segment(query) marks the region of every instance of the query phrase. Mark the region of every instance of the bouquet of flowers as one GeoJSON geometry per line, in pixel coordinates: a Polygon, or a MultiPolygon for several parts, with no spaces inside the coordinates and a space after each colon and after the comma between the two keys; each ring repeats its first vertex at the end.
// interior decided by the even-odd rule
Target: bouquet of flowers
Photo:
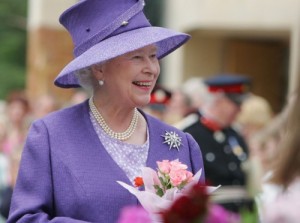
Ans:
{"type": "MultiPolygon", "coordinates": [[[[170,207],[161,211],[161,222],[168,223],[238,223],[243,222],[238,214],[228,211],[218,204],[214,204],[210,202],[210,196],[207,190],[205,185],[199,183],[193,185],[187,192],[173,201],[170,207]]],[[[153,223],[153,217],[151,220],[151,216],[142,206],[127,206],[121,210],[119,219],[117,223],[153,223]]],[[[257,221],[249,219],[244,222],[257,222],[257,221]]]]}
{"type": "MultiPolygon", "coordinates": [[[[141,204],[148,212],[153,221],[162,221],[162,212],[170,208],[174,200],[186,194],[194,185],[198,184],[199,179],[201,175],[202,170],[200,170],[194,175],[189,171],[187,169],[187,165],[183,164],[177,160],[170,161],[168,160],[164,160],[161,162],[157,162],[158,167],[157,172],[147,166],[142,169],[142,176],[135,178],[135,187],[129,185],[119,181],[116,181],[125,188],[131,193],[135,195],[141,204]]],[[[216,189],[215,187],[204,187],[208,194],[216,189]]]]}

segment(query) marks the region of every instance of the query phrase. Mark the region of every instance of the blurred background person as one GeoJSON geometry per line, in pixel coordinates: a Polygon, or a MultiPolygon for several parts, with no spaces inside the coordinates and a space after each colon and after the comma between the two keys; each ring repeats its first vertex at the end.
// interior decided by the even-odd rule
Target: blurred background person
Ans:
{"type": "Polygon", "coordinates": [[[196,117],[188,115],[200,110],[204,104],[205,100],[207,100],[208,96],[208,89],[206,84],[204,83],[203,78],[197,77],[192,77],[184,82],[180,89],[185,98],[184,103],[185,101],[184,109],[185,113],[184,117],[180,120],[172,124],[179,129],[183,129],[191,124],[195,122],[195,118],[196,117]]]}
{"type": "MultiPolygon", "coordinates": [[[[250,150],[250,159],[245,163],[244,168],[248,175],[248,188],[251,193],[251,195],[255,197],[257,195],[262,192],[262,187],[266,180],[268,180],[272,171],[274,164],[278,159],[281,141],[284,139],[285,131],[286,131],[289,114],[296,101],[297,92],[293,91],[288,95],[286,104],[280,113],[272,117],[272,118],[264,127],[260,129],[248,139],[250,150]]],[[[257,113],[257,117],[261,114],[257,113]]]]}
{"type": "Polygon", "coordinates": [[[251,94],[248,98],[243,101],[241,105],[241,112],[238,114],[236,122],[239,125],[241,133],[249,145],[251,138],[255,136],[258,132],[267,126],[271,121],[273,119],[274,113],[271,107],[271,105],[266,99],[262,97],[257,95],[251,94]]]}
{"type": "Polygon", "coordinates": [[[41,118],[50,113],[57,110],[60,107],[58,103],[56,98],[53,95],[47,94],[43,95],[42,95],[36,99],[33,103],[32,108],[32,113],[33,119],[37,119],[41,118]]]}
{"type": "Polygon", "coordinates": [[[204,79],[200,77],[192,77],[188,79],[182,84],[181,89],[184,94],[187,95],[190,101],[190,105],[193,110],[198,110],[204,103],[204,101],[208,92],[207,86],[204,82],[204,79]]]}
{"type": "MultiPolygon", "coordinates": [[[[271,122],[273,118],[274,114],[271,107],[270,103],[266,99],[262,97],[257,95],[252,94],[243,101],[241,107],[241,111],[237,117],[236,123],[249,148],[249,157],[247,161],[243,163],[243,167],[247,175],[247,180],[248,192],[254,197],[261,189],[262,178],[264,174],[264,170],[266,161],[263,159],[268,156],[263,156],[262,146],[258,146],[256,139],[261,136],[261,131],[268,126],[271,122]]],[[[276,145],[276,136],[275,134],[273,140],[269,140],[265,145],[266,151],[274,151],[272,146],[276,145]]],[[[268,157],[270,157],[271,153],[268,157]]]]}
{"type": "Polygon", "coordinates": [[[164,121],[172,125],[176,125],[176,123],[180,122],[182,119],[192,111],[191,102],[190,98],[179,88],[172,91],[172,95],[169,102],[166,106],[165,112],[164,115],[164,121]]]}
{"type": "Polygon", "coordinates": [[[9,214],[10,207],[13,191],[16,181],[20,163],[22,151],[20,148],[19,150],[15,150],[8,158],[9,164],[8,162],[8,166],[9,168],[7,170],[9,175],[9,179],[10,179],[7,185],[3,186],[0,190],[0,215],[1,215],[3,219],[7,219],[9,214]]]}
{"type": "Polygon", "coordinates": [[[166,88],[159,84],[156,84],[154,88],[151,93],[150,100],[149,104],[148,104],[142,108],[145,112],[163,121],[165,121],[165,115],[166,109],[168,105],[170,102],[172,96],[172,92],[166,88]]]}
{"type": "Polygon", "coordinates": [[[29,127],[30,107],[28,100],[23,92],[15,91],[17,92],[11,92],[7,99],[6,114],[6,119],[7,117],[5,131],[2,141],[1,146],[1,151],[5,154],[9,156],[16,149],[23,145],[29,127]]]}
{"type": "Polygon", "coordinates": [[[260,210],[261,221],[264,223],[294,223],[299,222],[300,216],[299,208],[300,206],[300,142],[299,134],[300,130],[300,121],[299,116],[300,112],[299,95],[299,88],[297,94],[289,103],[287,127],[284,130],[282,140],[280,141],[277,159],[273,163],[272,170],[270,176],[263,186],[263,191],[257,199],[260,210]]]}
{"type": "Polygon", "coordinates": [[[5,112],[6,108],[6,102],[4,100],[0,100],[0,146],[1,144],[1,140],[3,140],[5,132],[5,128],[6,116],[5,112]]]}
{"type": "MultiPolygon", "coordinates": [[[[7,157],[1,150],[0,153],[0,223],[4,223],[5,221],[5,217],[7,212],[4,207],[8,206],[4,203],[5,198],[4,197],[6,193],[5,191],[8,185],[9,173],[9,162],[7,157]]],[[[5,109],[6,105],[5,101],[0,100],[0,145],[2,145],[2,140],[4,139],[6,123],[6,116],[5,112],[6,108],[5,109]]]]}
{"type": "Polygon", "coordinates": [[[222,185],[222,187],[217,191],[218,195],[218,202],[229,210],[237,212],[242,208],[247,208],[252,206],[252,202],[246,190],[246,176],[242,168],[242,163],[248,159],[248,149],[245,141],[239,132],[231,127],[240,111],[240,105],[249,96],[250,80],[247,76],[237,75],[223,74],[214,76],[205,80],[205,83],[208,87],[209,94],[207,96],[198,112],[191,114],[194,118],[194,122],[182,130],[189,133],[197,140],[202,152],[204,162],[205,176],[209,183],[215,186],[222,185]]]}
{"type": "Polygon", "coordinates": [[[2,218],[3,216],[5,220],[8,216],[8,215],[14,182],[18,169],[13,170],[17,172],[12,172],[13,166],[13,160],[14,154],[22,152],[23,144],[27,135],[28,130],[30,122],[29,118],[31,113],[29,103],[23,91],[12,91],[8,96],[6,100],[5,114],[2,118],[2,123],[0,151],[0,162],[1,160],[0,169],[1,178],[0,197],[0,207],[2,218]]]}

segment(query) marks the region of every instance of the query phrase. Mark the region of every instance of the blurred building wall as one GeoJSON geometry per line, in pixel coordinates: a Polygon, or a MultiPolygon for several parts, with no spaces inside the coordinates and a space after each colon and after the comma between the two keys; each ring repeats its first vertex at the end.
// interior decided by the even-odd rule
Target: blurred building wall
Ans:
{"type": "Polygon", "coordinates": [[[70,36],[60,24],[59,25],[58,19],[60,15],[64,10],[77,1],[73,0],[29,0],[28,21],[28,46],[27,79],[26,88],[29,97],[32,101],[45,94],[52,94],[63,103],[72,95],[73,91],[58,88],[54,86],[53,81],[57,75],[62,69],[72,58],[72,44],[70,36]]]}
{"type": "Polygon", "coordinates": [[[297,87],[298,83],[299,72],[300,14],[300,1],[296,0],[202,0],[166,0],[166,9],[165,18],[166,26],[173,29],[191,34],[192,38],[183,48],[164,59],[164,73],[162,82],[170,88],[178,87],[183,81],[191,76],[208,76],[223,72],[242,73],[254,77],[253,91],[271,101],[274,110],[279,111],[285,102],[285,95],[297,87]]]}

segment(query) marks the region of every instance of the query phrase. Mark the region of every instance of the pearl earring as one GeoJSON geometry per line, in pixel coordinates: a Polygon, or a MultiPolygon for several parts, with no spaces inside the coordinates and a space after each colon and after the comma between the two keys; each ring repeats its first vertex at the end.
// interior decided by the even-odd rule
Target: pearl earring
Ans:
{"type": "Polygon", "coordinates": [[[99,80],[98,82],[100,86],[103,86],[104,85],[104,81],[103,80],[99,80]]]}

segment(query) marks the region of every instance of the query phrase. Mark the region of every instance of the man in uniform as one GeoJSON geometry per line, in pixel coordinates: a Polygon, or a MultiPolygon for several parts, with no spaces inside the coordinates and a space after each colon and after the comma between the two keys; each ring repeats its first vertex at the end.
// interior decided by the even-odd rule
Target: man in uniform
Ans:
{"type": "Polygon", "coordinates": [[[226,208],[232,211],[238,212],[240,208],[245,206],[249,199],[245,189],[246,181],[246,177],[241,165],[247,158],[247,147],[243,137],[231,126],[240,110],[240,106],[243,100],[249,95],[250,80],[247,76],[237,75],[221,74],[205,80],[204,82],[207,86],[209,92],[204,101],[204,103],[199,110],[188,117],[189,123],[184,127],[182,127],[183,131],[190,133],[198,143],[201,149],[203,157],[205,173],[206,178],[209,184],[214,186],[221,185],[221,188],[217,190],[213,199],[220,203],[226,208]]]}

